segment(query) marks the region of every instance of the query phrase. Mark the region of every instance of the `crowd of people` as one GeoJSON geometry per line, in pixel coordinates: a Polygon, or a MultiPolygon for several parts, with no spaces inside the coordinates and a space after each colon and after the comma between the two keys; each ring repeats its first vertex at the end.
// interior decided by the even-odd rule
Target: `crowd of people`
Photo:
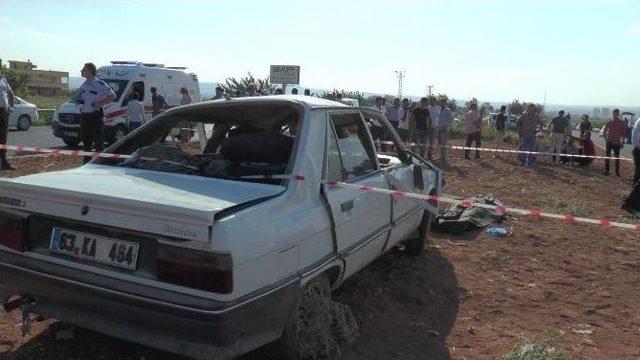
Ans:
{"type": "MultiPolygon", "coordinates": [[[[519,137],[519,149],[524,152],[517,154],[521,166],[534,166],[538,157],[536,152],[547,152],[550,164],[567,163],[589,166],[594,162],[595,148],[591,135],[594,129],[588,115],[583,115],[577,129],[572,125],[569,114],[562,110],[547,124],[543,123],[537,105],[529,104],[515,123],[519,137]],[[546,135],[549,139],[549,148],[542,149],[541,144],[546,135]],[[574,136],[573,130],[579,131],[579,137],[574,136]],[[582,157],[571,155],[587,155],[582,157]]],[[[419,102],[413,102],[408,99],[394,98],[392,105],[387,105],[385,97],[380,96],[375,99],[374,109],[384,114],[403,142],[407,143],[422,156],[432,161],[434,149],[440,147],[440,164],[447,165],[450,129],[456,122],[446,96],[431,96],[421,98],[419,102]]],[[[83,67],[81,73],[85,80],[80,89],[81,95],[78,101],[81,112],[81,134],[85,151],[102,151],[104,144],[103,106],[115,99],[115,94],[106,83],[96,77],[96,66],[87,62],[83,67]]],[[[620,152],[625,140],[633,146],[633,155],[635,167],[633,183],[640,184],[640,118],[630,127],[630,121],[622,117],[619,109],[614,109],[611,116],[605,124],[601,132],[605,140],[605,155],[615,157],[614,173],[620,177],[620,152]]],[[[482,135],[483,115],[476,102],[470,102],[461,124],[464,130],[466,147],[475,147],[475,159],[481,158],[482,135]]],[[[7,144],[8,118],[14,103],[14,94],[5,78],[0,78],[0,144],[7,144]]],[[[141,95],[134,92],[126,110],[129,123],[133,130],[144,123],[144,107],[140,100],[141,95]]],[[[493,124],[498,139],[504,139],[507,119],[507,106],[501,106],[493,124]]],[[[157,115],[167,107],[167,102],[155,88],[151,88],[153,109],[152,114],[157,115]]],[[[372,137],[377,141],[384,141],[389,139],[380,123],[373,121],[370,125],[372,137]]],[[[255,83],[248,83],[245,96],[260,96],[269,94],[259,90],[255,83]]],[[[14,167],[7,161],[6,150],[0,150],[0,170],[10,170],[14,167]]],[[[222,87],[217,86],[212,100],[229,98],[222,87]]],[[[182,96],[181,104],[190,104],[192,100],[187,89],[183,88],[180,92],[182,96]]],[[[610,175],[610,160],[605,158],[603,174],[610,175]]],[[[471,149],[465,149],[463,158],[470,160],[471,149]]],[[[342,95],[337,92],[332,99],[343,102],[342,95]]],[[[274,95],[283,94],[283,88],[274,90],[274,95]]],[[[310,89],[304,89],[304,95],[312,96],[310,89]]],[[[298,88],[292,88],[291,94],[298,94],[298,88]]],[[[186,134],[180,134],[178,138],[187,138],[186,134]]]]}

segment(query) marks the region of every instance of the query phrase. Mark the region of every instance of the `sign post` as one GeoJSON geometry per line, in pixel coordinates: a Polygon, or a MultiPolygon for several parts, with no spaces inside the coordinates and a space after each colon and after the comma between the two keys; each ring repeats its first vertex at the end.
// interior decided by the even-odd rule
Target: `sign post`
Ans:
{"type": "Polygon", "coordinates": [[[274,84],[282,84],[283,94],[287,93],[286,92],[286,88],[288,84],[292,84],[299,85],[300,70],[300,66],[294,65],[270,65],[270,82],[274,84]]]}

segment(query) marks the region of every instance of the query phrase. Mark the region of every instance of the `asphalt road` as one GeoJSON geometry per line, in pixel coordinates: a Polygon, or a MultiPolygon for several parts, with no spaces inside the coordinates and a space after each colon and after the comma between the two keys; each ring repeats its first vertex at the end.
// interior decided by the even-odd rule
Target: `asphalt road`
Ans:
{"type": "MultiPolygon", "coordinates": [[[[66,148],[66,146],[62,140],[53,136],[53,131],[50,126],[33,126],[27,131],[10,130],[8,136],[8,145],[19,145],[36,147],[55,148],[66,148]]],[[[29,153],[16,154],[12,152],[9,152],[9,156],[16,156],[25,155],[29,153]]]]}

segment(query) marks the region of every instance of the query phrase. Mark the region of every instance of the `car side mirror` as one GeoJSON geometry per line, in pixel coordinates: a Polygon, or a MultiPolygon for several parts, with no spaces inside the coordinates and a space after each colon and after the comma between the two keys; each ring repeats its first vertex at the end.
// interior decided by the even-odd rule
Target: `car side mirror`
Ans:
{"type": "Polygon", "coordinates": [[[413,168],[413,171],[414,185],[416,189],[424,190],[424,183],[423,170],[421,165],[416,164],[413,168]]]}

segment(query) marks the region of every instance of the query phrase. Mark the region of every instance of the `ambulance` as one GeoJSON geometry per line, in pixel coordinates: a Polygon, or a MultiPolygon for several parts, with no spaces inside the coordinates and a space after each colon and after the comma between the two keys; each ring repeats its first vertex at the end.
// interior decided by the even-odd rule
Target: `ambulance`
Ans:
{"type": "MultiPolygon", "coordinates": [[[[153,110],[151,88],[155,87],[160,95],[164,97],[169,108],[181,105],[182,95],[179,90],[183,87],[187,89],[193,103],[201,101],[199,82],[196,74],[188,71],[186,67],[166,67],[162,64],[136,62],[138,61],[111,61],[111,65],[101,67],[97,69],[97,77],[105,82],[112,88],[116,95],[116,99],[111,103],[104,106],[105,141],[110,144],[122,138],[131,131],[126,116],[126,106],[134,92],[139,92],[145,111],[145,122],[151,119],[153,110]]],[[[52,126],[54,136],[62,139],[65,144],[73,147],[78,146],[81,141],[80,126],[81,115],[79,106],[76,102],[80,95],[80,91],[76,91],[69,100],[61,105],[54,115],[52,126]]]]}

